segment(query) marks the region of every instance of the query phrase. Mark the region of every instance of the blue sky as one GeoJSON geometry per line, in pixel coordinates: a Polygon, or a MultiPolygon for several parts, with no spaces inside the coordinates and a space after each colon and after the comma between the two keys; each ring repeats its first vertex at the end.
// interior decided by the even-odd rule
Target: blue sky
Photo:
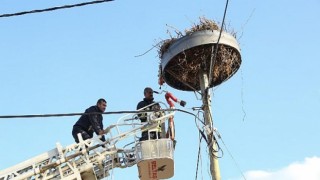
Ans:
{"type": "MultiPolygon", "coordinates": [[[[0,18],[0,81],[1,85],[0,102],[0,115],[64,113],[83,112],[86,108],[94,104],[98,98],[103,97],[108,101],[107,111],[134,110],[138,101],[142,100],[144,87],[149,86],[158,89],[157,78],[159,60],[156,48],[141,57],[134,57],[145,52],[161,40],[169,38],[168,30],[174,32],[170,25],[182,31],[189,28],[203,16],[221,22],[226,1],[171,1],[167,0],[157,1],[116,1],[112,2],[64,10],[6,18],[0,18]]],[[[214,124],[221,134],[224,142],[248,180],[292,179],[297,180],[306,178],[311,180],[320,179],[320,161],[319,130],[320,84],[318,79],[320,62],[318,56],[320,0],[270,1],[261,1],[245,0],[243,1],[230,1],[226,18],[227,25],[238,33],[238,40],[241,49],[242,63],[240,70],[228,81],[214,89],[212,104],[214,124]]],[[[72,126],[78,117],[61,117],[55,118],[0,119],[1,154],[0,161],[0,169],[7,168],[53,148],[56,142],[66,145],[73,143],[71,132],[72,126]]],[[[178,144],[175,153],[175,175],[172,179],[195,179],[198,144],[198,134],[193,117],[178,112],[175,117],[178,144]]],[[[81,1],[34,1],[22,2],[14,0],[1,1],[0,14],[10,13],[76,3],[81,1]]],[[[220,142],[225,154],[219,161],[223,179],[241,179],[241,173],[228,153],[226,147],[220,142]]],[[[197,100],[194,93],[175,90],[167,85],[163,88],[174,93],[178,98],[186,100],[188,104],[185,110],[191,111],[192,107],[201,106],[201,101],[197,100]]],[[[138,171],[136,166],[126,169],[116,169],[113,174],[114,179],[136,179],[138,171]]],[[[202,170],[197,177],[209,179],[206,146],[202,144],[202,170]]],[[[116,122],[119,116],[104,116],[105,126],[116,122]]],[[[164,101],[163,95],[157,95],[155,100],[164,101]]]]}

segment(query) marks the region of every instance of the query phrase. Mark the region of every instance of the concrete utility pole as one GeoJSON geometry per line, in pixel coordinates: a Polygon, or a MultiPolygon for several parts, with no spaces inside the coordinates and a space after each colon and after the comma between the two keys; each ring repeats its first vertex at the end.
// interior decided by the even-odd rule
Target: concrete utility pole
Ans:
{"type": "Polygon", "coordinates": [[[210,169],[212,177],[212,180],[221,180],[220,171],[219,165],[217,157],[217,143],[214,137],[213,136],[213,122],[211,110],[211,98],[208,92],[209,89],[208,76],[204,71],[200,71],[199,75],[200,81],[200,85],[202,96],[203,108],[204,112],[205,124],[207,128],[207,129],[206,133],[209,145],[210,165],[210,169]]]}

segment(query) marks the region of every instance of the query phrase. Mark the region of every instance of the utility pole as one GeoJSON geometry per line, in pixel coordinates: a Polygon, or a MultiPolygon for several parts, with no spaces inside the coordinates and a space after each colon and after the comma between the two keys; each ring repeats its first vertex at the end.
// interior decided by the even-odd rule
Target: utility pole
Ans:
{"type": "MultiPolygon", "coordinates": [[[[219,164],[218,163],[218,152],[219,148],[213,132],[213,120],[211,110],[211,100],[209,92],[209,89],[224,82],[237,72],[241,64],[240,48],[236,40],[232,35],[220,30],[210,29],[212,30],[200,30],[184,36],[173,41],[171,39],[167,42],[173,42],[170,45],[164,43],[161,47],[162,49],[166,49],[161,55],[161,70],[159,76],[169,85],[175,89],[189,91],[197,91],[201,90],[202,96],[202,108],[204,112],[205,130],[209,150],[210,162],[210,171],[212,176],[212,180],[221,180],[219,164]],[[208,70],[207,64],[208,65],[214,60],[206,57],[216,57],[212,69],[208,70]],[[217,53],[213,54],[212,49],[214,47],[222,53],[217,53]],[[212,74],[212,79],[207,78],[212,74]],[[218,74],[214,74],[215,70],[217,70],[218,74]],[[218,47],[219,43],[224,45],[218,47]],[[163,45],[168,45],[167,47],[163,45]]],[[[209,21],[208,26],[214,24],[209,21]]]]}
{"type": "Polygon", "coordinates": [[[217,144],[216,140],[213,135],[213,122],[211,110],[211,98],[209,92],[209,88],[208,77],[207,73],[202,70],[199,71],[200,87],[201,89],[203,106],[205,123],[206,127],[206,133],[209,146],[208,145],[209,150],[210,162],[210,169],[212,177],[212,180],[221,180],[220,171],[218,160],[218,153],[217,144]]]}

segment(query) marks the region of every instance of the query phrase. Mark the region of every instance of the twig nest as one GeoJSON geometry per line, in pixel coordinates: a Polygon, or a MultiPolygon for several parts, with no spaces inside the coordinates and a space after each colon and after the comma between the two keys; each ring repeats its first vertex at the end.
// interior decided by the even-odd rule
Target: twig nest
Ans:
{"type": "Polygon", "coordinates": [[[180,90],[191,91],[200,90],[199,73],[206,73],[212,77],[211,82],[209,82],[209,87],[217,86],[230,78],[240,68],[241,62],[240,48],[235,38],[231,35],[224,31],[221,32],[221,36],[218,45],[217,44],[220,33],[219,27],[212,21],[206,20],[186,31],[186,35],[179,38],[173,38],[164,41],[159,50],[159,55],[161,62],[159,77],[163,79],[166,83],[172,87],[180,90]],[[212,67],[210,73],[210,64],[212,60],[212,67]],[[215,52],[218,46],[217,55],[215,52]]]}

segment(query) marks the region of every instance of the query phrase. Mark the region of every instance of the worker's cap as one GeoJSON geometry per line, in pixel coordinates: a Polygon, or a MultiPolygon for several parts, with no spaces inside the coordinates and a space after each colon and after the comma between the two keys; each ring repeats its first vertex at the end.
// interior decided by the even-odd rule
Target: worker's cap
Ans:
{"type": "Polygon", "coordinates": [[[146,87],[144,90],[144,94],[148,93],[153,92],[153,89],[149,87],[146,87]]]}

